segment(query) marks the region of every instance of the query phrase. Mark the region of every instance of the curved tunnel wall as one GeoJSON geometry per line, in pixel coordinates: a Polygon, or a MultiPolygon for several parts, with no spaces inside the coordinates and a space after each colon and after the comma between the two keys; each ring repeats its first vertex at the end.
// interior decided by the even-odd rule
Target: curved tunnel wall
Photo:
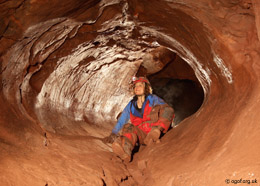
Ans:
{"type": "MultiPolygon", "coordinates": [[[[66,122],[67,116],[73,120],[100,124],[104,122],[114,121],[115,116],[109,114],[116,110],[122,110],[124,106],[118,106],[122,99],[126,100],[127,86],[126,82],[134,75],[141,62],[140,60],[149,49],[159,45],[158,42],[167,42],[174,49],[193,66],[196,74],[207,94],[211,80],[208,74],[201,64],[190,49],[186,48],[173,38],[184,37],[190,44],[190,40],[196,43],[195,47],[203,47],[198,43],[202,43],[208,48],[206,33],[199,32],[203,37],[192,37],[184,34],[190,31],[184,29],[183,24],[178,22],[169,24],[168,30],[177,30],[178,36],[168,36],[167,32],[162,33],[145,25],[141,25],[135,20],[128,20],[128,15],[121,15],[121,17],[115,14],[111,22],[106,22],[106,25],[89,33],[87,28],[93,25],[84,26],[84,22],[78,22],[74,20],[62,18],[56,19],[30,27],[24,34],[24,39],[14,45],[3,57],[4,61],[9,64],[4,65],[3,80],[7,86],[4,90],[6,97],[10,99],[10,102],[14,102],[14,98],[23,111],[28,113],[41,122],[45,127],[51,131],[67,128],[70,122],[66,122]],[[111,83],[110,92],[106,92],[107,99],[103,95],[111,83]],[[57,118],[56,112],[61,114],[60,122],[57,118]],[[90,35],[86,41],[77,41],[83,37],[87,38],[90,35]],[[137,37],[142,37],[147,39],[134,40],[137,37]],[[193,38],[200,38],[201,41],[193,41],[193,38]],[[34,80],[38,74],[39,82],[34,80]],[[140,34],[134,37],[133,33],[140,34]],[[134,63],[126,63],[128,60],[134,63]],[[120,72],[120,68],[125,70],[120,72]],[[10,75],[14,77],[10,79],[10,75]],[[51,123],[55,123],[53,127],[51,123]]],[[[197,25],[196,21],[186,15],[187,19],[197,25]]],[[[203,54],[211,55],[211,51],[207,52],[204,49],[203,54]]],[[[127,6],[123,4],[121,8],[126,10],[127,6]]],[[[105,16],[105,11],[98,20],[105,16]]],[[[175,16],[170,14],[165,17],[175,16]]],[[[70,126],[75,129],[75,124],[70,126]]]]}
{"type": "MultiPolygon", "coordinates": [[[[171,175],[185,175],[189,166],[193,167],[194,172],[186,179],[193,183],[203,184],[196,171],[200,170],[202,175],[206,175],[209,170],[218,169],[207,178],[217,180],[216,175],[224,179],[226,175],[235,172],[243,174],[249,171],[259,174],[254,164],[259,161],[255,151],[249,155],[244,155],[243,148],[254,139],[258,142],[257,132],[260,128],[255,126],[253,120],[258,119],[257,114],[249,120],[245,110],[250,108],[257,112],[255,100],[259,100],[257,94],[259,88],[257,84],[259,75],[258,71],[259,67],[256,62],[260,55],[255,51],[259,44],[255,44],[256,32],[251,4],[236,4],[220,1],[215,2],[205,1],[206,5],[202,3],[195,4],[187,0],[183,3],[163,1],[127,1],[112,2],[89,1],[84,5],[71,4],[60,13],[51,14],[46,18],[36,16],[31,23],[26,22],[24,17],[15,18],[24,25],[17,30],[11,25],[18,23],[10,19],[10,25],[1,36],[1,43],[5,43],[6,48],[2,49],[2,70],[1,77],[4,96],[10,104],[36,123],[40,123],[41,127],[49,131],[69,134],[105,136],[112,127],[117,114],[129,100],[131,95],[128,89],[128,82],[131,76],[136,73],[146,55],[158,46],[165,46],[185,60],[193,69],[204,90],[205,98],[202,106],[197,113],[185,120],[181,125],[164,136],[164,140],[149,158],[148,165],[153,182],[157,184],[183,184],[182,180],[171,175]],[[233,159],[240,163],[241,167],[229,159],[230,154],[234,154],[233,159]],[[159,157],[158,153],[166,148],[171,149],[159,157]],[[237,146],[243,138],[243,144],[235,150],[231,147],[237,146]],[[237,19],[245,26],[241,28],[237,26],[237,19]],[[243,121],[249,124],[245,127],[241,125],[243,121]],[[105,131],[97,130],[101,127],[106,127],[105,131]],[[168,164],[179,169],[172,170],[168,164]],[[249,129],[255,129],[253,133],[249,134],[249,129]],[[249,158],[240,160],[241,155],[249,158]],[[165,181],[156,178],[165,177],[165,181]],[[103,122],[112,123],[105,126],[103,122]],[[221,19],[225,14],[225,22],[221,19]],[[16,31],[23,34],[15,35],[16,31]],[[168,158],[167,163],[162,157],[168,158]],[[96,7],[100,11],[93,11],[96,7]],[[161,171],[161,166],[166,168],[161,171]],[[171,169],[171,174],[166,173],[171,169]],[[228,10],[234,10],[235,14],[228,10]]],[[[25,8],[17,12],[26,11],[27,3],[20,5],[25,8]]],[[[148,159],[141,152],[139,158],[148,159]]],[[[257,148],[257,143],[249,148],[257,148]]]]}

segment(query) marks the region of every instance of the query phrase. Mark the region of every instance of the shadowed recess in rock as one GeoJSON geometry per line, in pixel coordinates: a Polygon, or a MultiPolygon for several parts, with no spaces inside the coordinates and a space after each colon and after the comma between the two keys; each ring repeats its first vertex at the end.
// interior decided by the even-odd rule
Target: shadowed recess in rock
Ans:
{"type": "Polygon", "coordinates": [[[260,73],[259,14],[260,6],[257,0],[224,1],[220,0],[180,0],[176,1],[166,0],[89,0],[85,1],[65,0],[54,0],[50,2],[29,0],[19,1],[1,0],[0,5],[0,129],[0,180],[3,185],[160,185],[224,185],[226,179],[260,179],[259,164],[260,127],[259,122],[260,86],[259,79],[260,73]],[[163,98],[175,108],[177,126],[164,135],[159,144],[141,149],[135,156],[132,163],[125,164],[111,152],[111,145],[103,143],[100,139],[110,133],[116,122],[116,118],[132,97],[129,82],[133,75],[146,75],[151,82],[155,93],[163,98]]]}

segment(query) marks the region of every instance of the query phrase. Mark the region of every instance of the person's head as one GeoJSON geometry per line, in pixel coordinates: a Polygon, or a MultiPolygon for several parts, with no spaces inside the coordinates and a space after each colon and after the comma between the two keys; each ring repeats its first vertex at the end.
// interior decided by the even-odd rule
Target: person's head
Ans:
{"type": "Polygon", "coordinates": [[[143,77],[134,77],[133,80],[133,91],[136,96],[139,96],[152,94],[152,89],[150,83],[147,78],[143,77]]]}

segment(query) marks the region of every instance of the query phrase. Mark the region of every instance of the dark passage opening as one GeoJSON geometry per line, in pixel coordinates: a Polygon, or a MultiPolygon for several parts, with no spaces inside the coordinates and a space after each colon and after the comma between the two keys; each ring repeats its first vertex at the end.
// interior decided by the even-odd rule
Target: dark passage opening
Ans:
{"type": "Polygon", "coordinates": [[[187,79],[177,79],[163,78],[160,78],[156,79],[150,80],[153,88],[153,93],[159,96],[160,97],[172,107],[174,108],[175,114],[174,125],[176,125],[184,119],[189,116],[193,114],[199,109],[202,104],[204,96],[203,91],[201,87],[197,85],[197,83],[191,80],[187,79]]]}
{"type": "Polygon", "coordinates": [[[193,70],[188,63],[178,56],[172,60],[160,71],[152,75],[148,76],[153,89],[153,93],[157,95],[174,108],[175,112],[175,117],[174,122],[172,126],[173,127],[189,116],[195,113],[199,109],[203,102],[204,98],[204,94],[203,89],[196,76],[193,70]]]}

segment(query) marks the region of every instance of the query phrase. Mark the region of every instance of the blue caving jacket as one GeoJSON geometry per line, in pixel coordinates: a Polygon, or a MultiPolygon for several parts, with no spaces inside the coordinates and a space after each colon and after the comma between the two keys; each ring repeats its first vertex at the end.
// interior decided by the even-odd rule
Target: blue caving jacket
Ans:
{"type": "Polygon", "coordinates": [[[146,106],[151,107],[155,106],[156,105],[161,105],[166,103],[163,100],[157,96],[153,94],[149,94],[145,99],[145,100],[142,107],[141,114],[137,109],[137,98],[135,97],[130,101],[124,109],[116,125],[112,131],[112,133],[116,134],[121,130],[124,125],[124,124],[129,123],[130,117],[130,113],[135,117],[143,118],[144,111],[146,106]],[[149,101],[149,105],[147,105],[147,101],[149,101]]]}

